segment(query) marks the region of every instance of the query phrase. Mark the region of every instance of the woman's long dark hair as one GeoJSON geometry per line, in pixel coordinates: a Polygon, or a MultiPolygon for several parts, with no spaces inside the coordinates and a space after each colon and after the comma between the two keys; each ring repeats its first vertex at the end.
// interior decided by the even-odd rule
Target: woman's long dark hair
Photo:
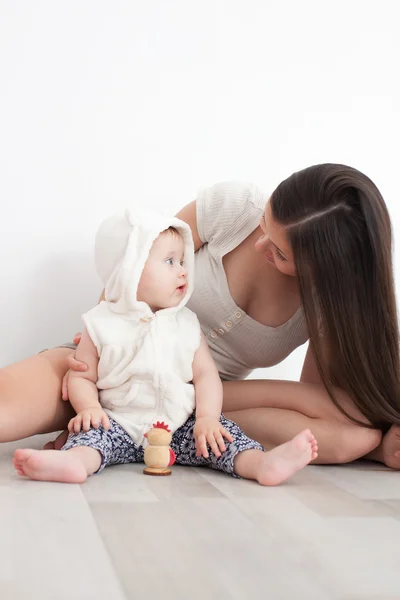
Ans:
{"type": "Polygon", "coordinates": [[[400,424],[400,379],[399,334],[392,265],[392,235],[390,219],[384,200],[374,183],[365,175],[353,168],[338,164],[321,164],[297,172],[280,184],[271,197],[271,209],[274,220],[284,226],[292,248],[301,298],[309,330],[310,341],[325,388],[339,410],[355,423],[363,424],[346,413],[335,398],[334,385],[345,390],[372,426],[386,431],[392,424],[400,424]]]}

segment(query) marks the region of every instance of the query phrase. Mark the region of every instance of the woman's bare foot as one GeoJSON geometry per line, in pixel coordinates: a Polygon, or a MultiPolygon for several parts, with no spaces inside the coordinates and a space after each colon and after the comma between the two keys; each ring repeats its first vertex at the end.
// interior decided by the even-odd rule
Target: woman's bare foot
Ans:
{"type": "Polygon", "coordinates": [[[393,469],[400,470],[400,425],[393,425],[384,436],[380,445],[377,449],[365,457],[382,462],[387,466],[393,469]]]}
{"type": "Polygon", "coordinates": [[[30,449],[17,449],[14,453],[13,464],[19,475],[27,477],[34,480],[63,482],[70,483],[83,483],[87,478],[87,470],[79,456],[75,453],[71,451],[62,452],[55,450],[50,450],[42,451],[30,449]]]}
{"type": "Polygon", "coordinates": [[[67,440],[68,438],[69,433],[67,429],[66,429],[58,435],[56,439],[48,442],[44,445],[43,449],[46,450],[60,450],[67,440]]]}
{"type": "Polygon", "coordinates": [[[295,436],[292,440],[264,453],[261,459],[258,470],[257,479],[261,485],[270,486],[274,486],[280,484],[301,469],[318,456],[318,447],[317,442],[311,431],[307,429],[295,436]]]}

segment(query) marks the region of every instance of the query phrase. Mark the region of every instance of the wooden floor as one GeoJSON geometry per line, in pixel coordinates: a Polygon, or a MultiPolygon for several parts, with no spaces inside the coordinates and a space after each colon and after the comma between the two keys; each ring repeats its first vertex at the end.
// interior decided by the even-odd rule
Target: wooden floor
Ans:
{"type": "Polygon", "coordinates": [[[278,488],[267,488],[204,469],[175,467],[170,478],[144,477],[140,464],[111,467],[82,485],[53,484],[28,481],[17,476],[10,463],[15,447],[40,447],[50,436],[37,437],[0,446],[0,600],[142,600],[214,600],[237,599],[290,600],[294,599],[400,600],[400,475],[371,463],[361,463],[338,467],[309,467],[278,488]]]}

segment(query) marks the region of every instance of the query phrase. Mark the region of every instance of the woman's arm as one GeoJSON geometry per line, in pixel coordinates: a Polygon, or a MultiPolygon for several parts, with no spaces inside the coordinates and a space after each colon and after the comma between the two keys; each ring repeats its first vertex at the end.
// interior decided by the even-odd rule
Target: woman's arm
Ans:
{"type": "MultiPolygon", "coordinates": [[[[272,380],[267,379],[234,381],[224,382],[224,399],[223,412],[242,410],[249,408],[272,408],[296,411],[312,419],[325,418],[332,419],[347,424],[352,424],[338,409],[333,403],[321,381],[312,351],[309,346],[305,359],[300,381],[272,380]]],[[[344,409],[355,419],[367,421],[360,411],[356,408],[347,394],[339,388],[334,388],[334,393],[344,409]]]]}
{"type": "Polygon", "coordinates": [[[70,402],[77,413],[88,406],[99,405],[98,396],[98,390],[96,384],[98,376],[97,369],[99,359],[97,351],[88,333],[85,329],[81,337],[81,339],[76,351],[76,358],[86,364],[87,368],[85,372],[80,372],[74,371],[70,374],[69,387],[70,402]]]}
{"type": "Polygon", "coordinates": [[[322,381],[311,346],[309,344],[307,351],[304,362],[300,378],[301,382],[309,383],[322,384],[322,381]]]}
{"type": "MultiPolygon", "coordinates": [[[[353,423],[336,407],[322,384],[318,382],[318,371],[310,348],[304,363],[301,381],[253,380],[223,382],[224,397],[223,411],[226,416],[239,424],[249,436],[260,442],[267,448],[273,447],[289,440],[303,429],[310,428],[318,441],[320,452],[316,463],[325,464],[349,462],[365,455],[377,447],[381,440],[381,435],[379,431],[359,426],[353,423]]],[[[345,410],[355,418],[366,420],[346,393],[338,388],[334,388],[334,393],[345,410]]]]}

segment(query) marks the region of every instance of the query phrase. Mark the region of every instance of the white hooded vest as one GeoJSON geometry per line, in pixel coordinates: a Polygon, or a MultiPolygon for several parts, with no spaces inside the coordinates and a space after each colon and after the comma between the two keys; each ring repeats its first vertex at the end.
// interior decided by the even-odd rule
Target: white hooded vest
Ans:
{"type": "Polygon", "coordinates": [[[98,351],[99,356],[97,384],[100,402],[107,414],[121,425],[138,445],[145,445],[144,435],[156,421],[165,421],[173,432],[183,424],[193,412],[195,405],[192,366],[194,355],[200,344],[200,326],[196,315],[185,306],[192,292],[194,279],[194,247],[190,228],[187,224],[175,218],[168,218],[156,213],[126,210],[125,215],[111,217],[102,223],[96,237],[95,255],[97,271],[105,286],[105,300],[83,316],[87,330],[98,351]],[[170,226],[178,230],[184,241],[184,258],[187,271],[187,292],[177,307],[163,309],[153,313],[147,303],[137,301],[137,290],[140,278],[154,240],[170,226]]]}

